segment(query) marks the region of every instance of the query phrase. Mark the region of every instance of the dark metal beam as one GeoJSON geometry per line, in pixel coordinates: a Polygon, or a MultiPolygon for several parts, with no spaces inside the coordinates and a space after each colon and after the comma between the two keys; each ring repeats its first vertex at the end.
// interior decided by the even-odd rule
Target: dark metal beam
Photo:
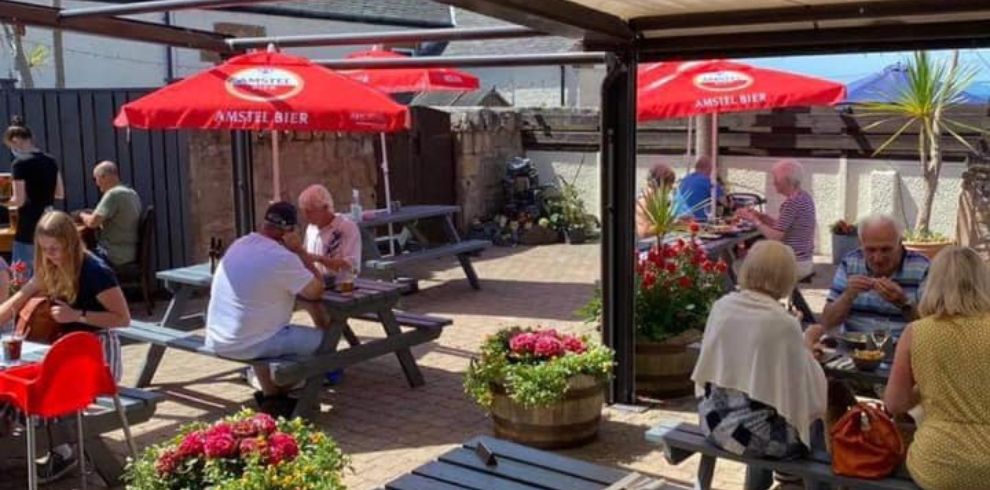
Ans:
{"type": "Polygon", "coordinates": [[[155,0],[151,1],[135,2],[123,4],[61,10],[59,17],[63,19],[89,17],[110,17],[120,15],[127,15],[188,9],[206,9],[262,3],[270,3],[278,0],[155,0]]]}
{"type": "Polygon", "coordinates": [[[985,10],[990,4],[983,0],[902,0],[898,1],[876,1],[826,5],[801,6],[765,9],[742,9],[733,11],[664,15],[634,18],[628,22],[635,31],[643,31],[669,29],[684,29],[771,24],[782,24],[800,22],[818,22],[832,20],[856,20],[923,15],[962,13],[985,10]]]}
{"type": "Polygon", "coordinates": [[[571,65],[602,64],[605,59],[605,53],[599,52],[576,52],[572,53],[532,54],[476,56],[451,56],[417,57],[391,59],[345,60],[313,60],[314,63],[336,70],[385,68],[422,68],[445,67],[501,67],[524,66],[571,65]]]}
{"type": "Polygon", "coordinates": [[[529,28],[518,26],[505,26],[501,27],[429,29],[379,32],[307,35],[277,36],[228,39],[227,44],[235,49],[243,49],[264,47],[271,43],[281,47],[324,46],[357,45],[384,43],[398,43],[432,41],[452,41],[521,38],[547,35],[529,28]]]}
{"type": "Polygon", "coordinates": [[[90,34],[195,49],[227,53],[232,52],[225,42],[226,36],[211,32],[127,19],[113,18],[72,19],[59,20],[58,9],[45,6],[28,4],[6,0],[0,0],[0,21],[51,28],[57,28],[90,34]]]}
{"type": "Polygon", "coordinates": [[[514,24],[526,26],[549,34],[577,38],[590,38],[615,44],[630,42],[634,37],[634,33],[625,21],[613,15],[566,0],[438,0],[439,2],[505,20],[514,24]]]}
{"type": "Polygon", "coordinates": [[[635,403],[635,351],[634,300],[635,223],[636,125],[636,59],[634,53],[626,52],[608,56],[607,73],[602,85],[601,108],[601,177],[602,227],[601,259],[603,308],[602,314],[603,341],[615,351],[616,368],[610,391],[610,401],[627,404],[635,403]]]}
{"type": "MultiPolygon", "coordinates": [[[[899,22],[857,27],[841,27],[765,32],[714,34],[710,35],[657,37],[640,40],[636,45],[642,61],[798,55],[803,54],[817,54],[925,49],[974,48],[990,46],[990,20],[930,23],[910,23],[899,22]]],[[[594,44],[586,44],[586,49],[595,49],[594,44]]]]}

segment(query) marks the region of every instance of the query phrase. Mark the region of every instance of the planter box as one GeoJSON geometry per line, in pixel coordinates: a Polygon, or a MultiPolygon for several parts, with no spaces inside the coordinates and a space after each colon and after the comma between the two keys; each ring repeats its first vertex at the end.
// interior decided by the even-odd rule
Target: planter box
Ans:
{"type": "Polygon", "coordinates": [[[937,254],[944,248],[953,244],[953,242],[904,242],[904,247],[908,250],[920,253],[924,255],[930,259],[934,259],[937,254]]]}
{"type": "Polygon", "coordinates": [[[492,389],[494,394],[491,410],[495,436],[537,448],[546,449],[574,447],[588,443],[596,437],[600,423],[601,410],[605,400],[604,389],[605,383],[589,375],[578,375],[570,378],[568,390],[563,400],[546,407],[526,407],[512,400],[501,385],[494,385],[492,389]]]}
{"type": "Polygon", "coordinates": [[[845,255],[859,248],[859,240],[858,235],[842,235],[832,234],[832,264],[837,265],[841,262],[845,255]]]}
{"type": "Polygon", "coordinates": [[[694,393],[694,383],[690,378],[698,358],[698,350],[687,348],[690,344],[700,340],[700,332],[690,331],[663,342],[654,342],[637,339],[635,347],[635,382],[637,394],[660,399],[666,399],[683,397],[694,393]]]}

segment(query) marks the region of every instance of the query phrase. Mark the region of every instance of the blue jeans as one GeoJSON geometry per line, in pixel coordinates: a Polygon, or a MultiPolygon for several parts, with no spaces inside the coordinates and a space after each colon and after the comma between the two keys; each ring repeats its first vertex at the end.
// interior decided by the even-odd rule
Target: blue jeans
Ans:
{"type": "Polygon", "coordinates": [[[32,244],[20,242],[15,240],[12,247],[12,264],[19,261],[24,262],[27,267],[27,271],[26,278],[30,278],[33,276],[34,266],[34,245],[32,244]]]}

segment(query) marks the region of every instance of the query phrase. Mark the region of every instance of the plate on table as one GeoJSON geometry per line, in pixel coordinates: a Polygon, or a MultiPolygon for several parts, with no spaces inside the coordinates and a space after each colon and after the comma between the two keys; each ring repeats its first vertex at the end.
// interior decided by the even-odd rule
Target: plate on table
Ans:
{"type": "Polygon", "coordinates": [[[722,236],[716,233],[708,232],[702,232],[697,235],[698,238],[704,240],[716,240],[722,238],[722,236]]]}

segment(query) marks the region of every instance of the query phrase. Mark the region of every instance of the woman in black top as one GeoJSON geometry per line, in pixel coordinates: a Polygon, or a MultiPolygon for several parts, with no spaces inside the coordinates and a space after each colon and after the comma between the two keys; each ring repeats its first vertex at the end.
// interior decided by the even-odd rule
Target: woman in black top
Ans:
{"type": "Polygon", "coordinates": [[[64,199],[64,190],[57,164],[53,158],[40,150],[34,145],[32,133],[20,117],[15,116],[4,134],[4,142],[10,149],[14,157],[11,166],[13,182],[11,199],[7,206],[16,208],[18,216],[12,252],[13,262],[22,261],[28,266],[28,277],[32,274],[34,263],[33,243],[35,227],[46,210],[53,205],[55,199],[64,199]]]}

